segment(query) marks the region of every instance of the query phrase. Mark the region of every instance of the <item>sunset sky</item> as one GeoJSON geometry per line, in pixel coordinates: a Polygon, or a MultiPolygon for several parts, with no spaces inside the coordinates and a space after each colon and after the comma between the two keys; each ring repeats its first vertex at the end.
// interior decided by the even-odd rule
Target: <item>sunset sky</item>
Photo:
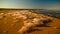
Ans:
{"type": "Polygon", "coordinates": [[[0,8],[14,8],[27,9],[45,9],[56,10],[60,10],[60,0],[0,0],[0,8]]]}

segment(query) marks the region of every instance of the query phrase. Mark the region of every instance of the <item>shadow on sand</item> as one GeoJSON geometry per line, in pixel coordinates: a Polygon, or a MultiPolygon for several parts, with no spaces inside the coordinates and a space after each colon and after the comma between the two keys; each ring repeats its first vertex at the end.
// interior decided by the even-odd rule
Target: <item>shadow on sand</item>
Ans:
{"type": "MultiPolygon", "coordinates": [[[[47,25],[47,24],[53,21],[49,19],[48,20],[44,20],[43,23],[45,24],[41,24],[34,27],[52,27],[47,25]]],[[[30,33],[36,31],[44,31],[39,29],[29,28],[31,29],[27,30],[27,33],[30,33]]]]}

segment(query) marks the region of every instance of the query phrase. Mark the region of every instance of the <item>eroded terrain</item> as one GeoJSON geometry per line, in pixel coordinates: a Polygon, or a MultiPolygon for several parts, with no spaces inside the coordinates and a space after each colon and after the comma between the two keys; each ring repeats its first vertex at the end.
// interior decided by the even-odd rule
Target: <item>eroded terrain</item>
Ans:
{"type": "Polygon", "coordinates": [[[40,29],[38,30],[40,31],[36,30],[25,34],[60,34],[60,19],[48,16],[42,14],[34,13],[32,9],[32,11],[28,10],[0,10],[0,34],[21,34],[17,31],[20,31],[18,30],[22,28],[20,27],[22,27],[24,23],[22,22],[26,21],[24,20],[29,21],[27,20],[32,21],[32,19],[36,17],[36,18],[40,18],[43,17],[41,18],[51,19],[52,21],[47,24],[47,26],[33,27],[36,29],[40,29]]]}

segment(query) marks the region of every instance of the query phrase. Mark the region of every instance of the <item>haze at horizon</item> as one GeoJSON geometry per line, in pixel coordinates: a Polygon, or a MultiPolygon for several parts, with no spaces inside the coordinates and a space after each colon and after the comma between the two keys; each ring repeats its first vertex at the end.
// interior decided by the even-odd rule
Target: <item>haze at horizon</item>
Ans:
{"type": "Polygon", "coordinates": [[[17,8],[30,9],[45,9],[56,10],[60,10],[60,0],[0,0],[0,8],[17,8]]]}

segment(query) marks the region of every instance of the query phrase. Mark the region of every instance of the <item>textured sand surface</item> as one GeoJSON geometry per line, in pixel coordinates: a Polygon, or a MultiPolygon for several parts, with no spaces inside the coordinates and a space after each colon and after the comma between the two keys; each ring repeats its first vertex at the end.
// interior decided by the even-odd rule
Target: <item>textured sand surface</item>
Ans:
{"type": "Polygon", "coordinates": [[[40,26],[40,27],[34,27],[35,29],[39,29],[40,31],[36,30],[29,33],[26,33],[26,34],[60,34],[60,19],[57,18],[51,17],[50,16],[47,16],[42,14],[37,14],[37,13],[30,12],[29,10],[0,10],[0,34],[21,34],[18,32],[20,28],[21,29],[22,26],[23,26],[23,21],[27,20],[28,21],[28,20],[32,20],[33,19],[33,17],[41,18],[40,17],[46,18],[47,20],[48,18],[52,20],[50,23],[47,24],[48,26],[40,26]],[[21,16],[23,16],[22,18],[21,16]],[[23,14],[23,15],[20,14],[23,14]],[[31,19],[28,19],[31,18],[31,19]],[[27,16],[26,16],[27,15],[27,16]],[[27,19],[26,19],[27,18],[27,19]],[[49,27],[50,26],[50,27],[49,27]]]}

